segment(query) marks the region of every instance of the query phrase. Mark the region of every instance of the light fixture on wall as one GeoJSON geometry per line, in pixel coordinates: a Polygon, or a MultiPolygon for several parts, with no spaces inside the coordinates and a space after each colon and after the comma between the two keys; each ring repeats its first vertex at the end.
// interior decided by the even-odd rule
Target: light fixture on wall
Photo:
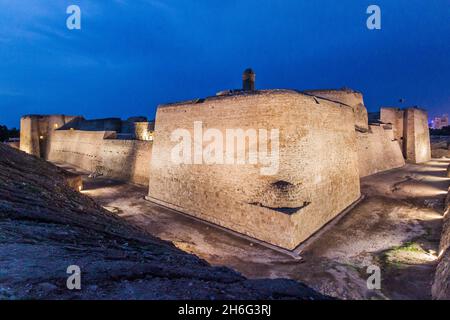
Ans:
{"type": "Polygon", "coordinates": [[[144,131],[146,132],[143,132],[142,136],[142,140],[147,141],[153,141],[153,132],[149,131],[144,131]]]}

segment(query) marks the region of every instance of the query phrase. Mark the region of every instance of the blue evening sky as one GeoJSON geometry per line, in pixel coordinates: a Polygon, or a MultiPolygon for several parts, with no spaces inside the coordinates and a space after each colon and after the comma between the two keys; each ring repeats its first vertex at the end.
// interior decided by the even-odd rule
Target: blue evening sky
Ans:
{"type": "Polygon", "coordinates": [[[0,124],[18,127],[20,115],[33,113],[82,115],[89,118],[143,115],[153,119],[157,104],[213,95],[220,90],[241,87],[241,72],[251,66],[257,74],[257,88],[275,88],[312,89],[349,87],[363,92],[369,111],[377,111],[382,105],[396,105],[400,98],[406,99],[405,105],[420,105],[429,110],[431,116],[450,112],[450,0],[164,0],[0,0],[0,124]],[[366,29],[366,8],[372,4],[380,5],[382,12],[382,28],[379,32],[366,29]],[[66,8],[73,3],[82,9],[82,30],[68,30],[66,26],[66,8]]]}

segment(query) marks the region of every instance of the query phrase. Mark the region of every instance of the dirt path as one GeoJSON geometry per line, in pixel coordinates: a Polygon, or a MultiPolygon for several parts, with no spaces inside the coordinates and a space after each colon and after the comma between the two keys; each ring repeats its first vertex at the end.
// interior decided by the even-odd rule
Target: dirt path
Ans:
{"type": "Polygon", "coordinates": [[[102,179],[85,179],[86,193],[117,214],[146,229],[157,237],[171,241],[183,250],[197,255],[214,265],[224,265],[232,268],[251,278],[284,277],[300,280],[323,293],[345,299],[429,299],[441,229],[443,203],[450,180],[445,177],[449,161],[435,160],[423,165],[410,165],[362,179],[362,191],[367,197],[331,229],[306,249],[299,261],[224,232],[145,201],[146,188],[102,179]],[[368,275],[366,271],[369,265],[380,266],[382,279],[381,290],[368,290],[366,282],[368,275]]]}

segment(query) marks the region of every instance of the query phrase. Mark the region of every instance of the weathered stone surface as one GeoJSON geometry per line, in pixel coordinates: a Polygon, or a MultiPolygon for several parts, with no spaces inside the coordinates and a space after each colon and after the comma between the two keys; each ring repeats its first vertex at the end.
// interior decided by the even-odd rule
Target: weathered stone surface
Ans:
{"type": "Polygon", "coordinates": [[[79,118],[75,116],[57,115],[44,116],[40,115],[29,115],[21,118],[20,139],[20,149],[29,154],[44,158],[47,156],[48,148],[48,140],[51,133],[55,130],[62,127],[68,123],[79,118]]]}
{"type": "MultiPolygon", "coordinates": [[[[443,220],[442,232],[439,251],[439,259],[438,264],[436,270],[435,277],[432,289],[432,294],[434,299],[445,300],[450,300],[450,188],[449,192],[446,197],[445,202],[445,208],[443,220]]],[[[447,169],[447,176],[450,177],[450,164],[447,169]]]]}
{"type": "Polygon", "coordinates": [[[101,171],[102,175],[116,179],[128,181],[143,185],[148,185],[150,163],[151,159],[152,141],[127,140],[109,139],[107,138],[115,135],[115,132],[95,131],[63,130],[54,131],[50,136],[49,142],[48,160],[50,161],[71,164],[90,172],[97,172],[101,171]]]}
{"type": "Polygon", "coordinates": [[[359,198],[360,194],[353,108],[338,103],[288,90],[274,90],[207,98],[200,102],[191,102],[160,106],[157,112],[154,143],[150,173],[149,195],[152,200],[208,221],[269,243],[289,249],[294,248],[359,198]],[[213,128],[220,130],[225,137],[225,130],[230,128],[251,129],[279,129],[279,170],[274,176],[262,176],[260,170],[261,165],[245,164],[240,165],[210,164],[176,164],[171,158],[171,151],[177,143],[172,141],[171,133],[180,128],[188,130],[193,137],[194,121],[203,121],[204,129],[213,128]]]}
{"type": "Polygon", "coordinates": [[[381,108],[380,113],[380,119],[383,123],[392,124],[394,132],[394,137],[399,143],[402,149],[406,161],[410,163],[422,163],[430,160],[431,156],[430,137],[428,125],[428,115],[426,111],[417,107],[413,107],[402,110],[397,108],[381,108]]]}
{"type": "Polygon", "coordinates": [[[69,188],[64,181],[64,171],[42,160],[0,144],[0,299],[321,299],[325,297],[297,282],[289,280],[248,280],[231,269],[212,267],[202,260],[177,249],[169,243],[155,238],[103,209],[88,197],[69,188]],[[66,271],[69,265],[80,265],[82,287],[80,291],[67,289],[66,282],[68,275],[66,271]]]}
{"type": "Polygon", "coordinates": [[[437,300],[450,300],[450,250],[446,250],[442,255],[438,264],[436,271],[435,278],[432,291],[433,298],[437,300]]]}
{"type": "Polygon", "coordinates": [[[18,141],[15,141],[11,142],[6,142],[4,143],[11,147],[16,149],[20,149],[20,142],[18,141]]]}
{"type": "Polygon", "coordinates": [[[380,110],[380,121],[385,124],[391,124],[392,126],[394,139],[398,142],[402,151],[403,151],[404,133],[404,110],[398,108],[388,107],[381,107],[380,110]]]}
{"type": "Polygon", "coordinates": [[[384,171],[401,167],[406,164],[404,158],[398,143],[394,138],[393,130],[385,126],[381,126],[369,125],[369,132],[356,132],[357,141],[358,165],[360,177],[364,177],[384,171]]]}
{"type": "MultiPolygon", "coordinates": [[[[91,176],[103,176],[148,186],[150,178],[149,199],[153,201],[280,247],[293,249],[357,199],[360,194],[358,176],[363,177],[404,165],[401,146],[408,161],[415,163],[426,161],[430,158],[426,111],[417,108],[405,109],[385,108],[381,109],[381,119],[393,125],[368,126],[367,113],[361,93],[346,89],[308,91],[304,93],[288,90],[244,91],[231,91],[224,95],[163,106],[158,112],[156,139],[157,148],[152,152],[153,142],[115,139],[133,137],[143,140],[149,140],[153,123],[132,121],[146,120],[138,118],[123,122],[119,119],[102,119],[86,121],[78,116],[75,127],[65,124],[65,130],[54,130],[72,117],[60,116],[27,116],[22,119],[25,137],[24,150],[55,162],[66,163],[91,172],[91,176]],[[171,151],[175,145],[170,136],[177,129],[189,129],[190,134],[195,121],[203,121],[204,129],[218,129],[223,133],[228,129],[277,129],[281,132],[279,172],[272,176],[263,176],[259,173],[264,164],[227,165],[198,163],[193,165],[171,165],[171,151]],[[113,131],[80,131],[75,128],[99,129],[109,127],[122,130],[126,122],[126,134],[113,131]]],[[[250,155],[249,146],[245,145],[238,150],[250,155]]]]}
{"type": "Polygon", "coordinates": [[[405,155],[407,161],[414,163],[422,163],[430,160],[431,158],[430,137],[428,125],[428,115],[426,111],[418,108],[409,108],[405,110],[406,136],[406,151],[405,155]]]}

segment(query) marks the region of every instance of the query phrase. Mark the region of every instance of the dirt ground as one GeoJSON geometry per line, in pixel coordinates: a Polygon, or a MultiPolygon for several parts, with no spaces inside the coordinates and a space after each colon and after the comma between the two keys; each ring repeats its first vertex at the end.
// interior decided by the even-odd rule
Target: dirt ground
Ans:
{"type": "Polygon", "coordinates": [[[173,244],[155,237],[135,225],[106,210],[91,198],[78,192],[79,185],[73,183],[73,176],[45,161],[0,143],[0,300],[82,300],[86,299],[105,300],[228,300],[232,299],[253,300],[320,300],[328,298],[299,282],[289,279],[248,279],[230,268],[212,266],[195,256],[178,249],[173,244]]]}
{"type": "Polygon", "coordinates": [[[335,225],[305,249],[300,261],[189,218],[145,200],[147,188],[101,178],[91,179],[86,176],[84,193],[94,198],[104,207],[162,239],[172,241],[178,248],[201,257],[213,265],[230,267],[250,278],[289,278],[301,281],[322,293],[343,299],[430,299],[432,281],[434,273],[441,230],[443,205],[450,181],[446,176],[446,169],[450,161],[438,159],[421,165],[409,165],[362,179],[361,184],[365,199],[354,208],[335,225]],[[367,289],[367,268],[370,264],[381,268],[381,290],[371,290],[367,289]]]}

